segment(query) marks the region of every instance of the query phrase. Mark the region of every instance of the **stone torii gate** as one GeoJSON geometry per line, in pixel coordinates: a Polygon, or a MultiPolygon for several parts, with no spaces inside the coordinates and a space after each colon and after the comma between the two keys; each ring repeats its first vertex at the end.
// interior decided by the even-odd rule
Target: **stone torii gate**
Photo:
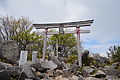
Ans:
{"type": "Polygon", "coordinates": [[[92,24],[94,20],[85,20],[87,21],[82,21],[72,22],[60,23],[56,23],[42,24],[33,24],[33,26],[37,29],[45,29],[45,31],[40,33],[42,35],[44,35],[44,41],[43,54],[43,58],[42,58],[44,62],[45,60],[46,51],[47,45],[47,35],[60,34],[68,33],[72,33],[75,34],[76,32],[77,36],[77,40],[78,54],[78,58],[80,68],[82,65],[81,52],[80,48],[81,50],[80,45],[80,34],[83,33],[90,33],[90,30],[81,30],[80,27],[91,26],[91,24],[92,24]],[[64,28],[70,28],[71,27],[76,27],[76,30],[74,31],[66,31],[65,33],[64,28]],[[59,32],[49,32],[48,29],[52,29],[53,28],[59,28],[59,32]]]}

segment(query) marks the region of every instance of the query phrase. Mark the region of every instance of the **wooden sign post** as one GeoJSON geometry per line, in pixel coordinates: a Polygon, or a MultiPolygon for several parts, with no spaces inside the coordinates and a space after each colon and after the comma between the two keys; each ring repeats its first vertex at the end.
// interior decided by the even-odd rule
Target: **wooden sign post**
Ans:
{"type": "Polygon", "coordinates": [[[88,33],[91,31],[89,30],[81,30],[80,27],[91,26],[91,24],[92,24],[94,20],[85,20],[87,21],[83,21],[71,22],[61,23],[57,23],[43,24],[33,24],[33,26],[37,29],[45,29],[45,32],[41,32],[38,34],[43,35],[44,35],[44,40],[43,55],[43,60],[45,61],[46,50],[47,46],[47,35],[60,34],[64,34],[68,33],[77,34],[77,40],[78,54],[78,58],[80,68],[82,65],[81,51],[80,48],[81,50],[80,45],[80,34],[83,33],[88,33]],[[76,27],[76,31],[64,31],[64,28],[70,28],[71,27],[76,27]],[[52,28],[59,28],[59,32],[47,32],[49,31],[47,30],[52,28]]]}

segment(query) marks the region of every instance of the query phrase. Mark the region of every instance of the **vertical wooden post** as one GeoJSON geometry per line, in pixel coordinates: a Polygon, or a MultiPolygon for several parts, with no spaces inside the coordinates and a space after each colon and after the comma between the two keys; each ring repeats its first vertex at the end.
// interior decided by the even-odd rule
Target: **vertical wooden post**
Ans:
{"type": "Polygon", "coordinates": [[[77,36],[77,41],[78,53],[78,58],[79,66],[82,67],[82,61],[81,52],[80,48],[81,50],[80,43],[80,27],[76,27],[77,31],[76,30],[77,36]]]}
{"type": "Polygon", "coordinates": [[[43,54],[42,60],[45,61],[46,52],[47,44],[47,32],[48,28],[45,28],[45,30],[44,41],[43,54]]]}
{"type": "Polygon", "coordinates": [[[57,38],[56,49],[56,55],[58,58],[58,40],[57,38]]]}

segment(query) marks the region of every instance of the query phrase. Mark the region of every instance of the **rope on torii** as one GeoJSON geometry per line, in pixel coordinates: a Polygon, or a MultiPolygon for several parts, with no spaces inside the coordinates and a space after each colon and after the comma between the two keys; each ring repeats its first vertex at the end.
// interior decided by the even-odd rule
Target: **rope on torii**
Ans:
{"type": "Polygon", "coordinates": [[[91,26],[91,24],[92,24],[94,20],[87,20],[85,21],[70,22],[60,23],[55,23],[41,24],[33,24],[33,26],[37,29],[45,29],[45,31],[43,32],[38,33],[41,35],[44,35],[44,42],[43,53],[43,57],[42,58],[44,62],[45,60],[46,51],[47,45],[47,35],[60,34],[72,33],[75,34],[76,32],[77,36],[77,40],[78,54],[78,58],[80,68],[82,65],[81,51],[80,48],[81,50],[80,45],[80,34],[83,33],[90,33],[90,30],[81,30],[80,27],[91,26]],[[74,31],[64,31],[64,28],[70,28],[71,27],[76,27],[76,30],[74,31]],[[53,28],[59,28],[59,32],[49,32],[48,29],[52,29],[53,28]]]}

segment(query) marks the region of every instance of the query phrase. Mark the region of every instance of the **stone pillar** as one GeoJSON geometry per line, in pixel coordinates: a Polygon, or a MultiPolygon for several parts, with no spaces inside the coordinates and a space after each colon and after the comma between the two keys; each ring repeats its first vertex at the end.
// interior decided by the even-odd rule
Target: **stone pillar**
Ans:
{"type": "Polygon", "coordinates": [[[37,61],[37,51],[33,51],[32,54],[32,62],[36,63],[37,61]]]}
{"type": "Polygon", "coordinates": [[[27,59],[28,51],[21,51],[20,55],[19,66],[26,63],[27,61],[27,59]]]}

